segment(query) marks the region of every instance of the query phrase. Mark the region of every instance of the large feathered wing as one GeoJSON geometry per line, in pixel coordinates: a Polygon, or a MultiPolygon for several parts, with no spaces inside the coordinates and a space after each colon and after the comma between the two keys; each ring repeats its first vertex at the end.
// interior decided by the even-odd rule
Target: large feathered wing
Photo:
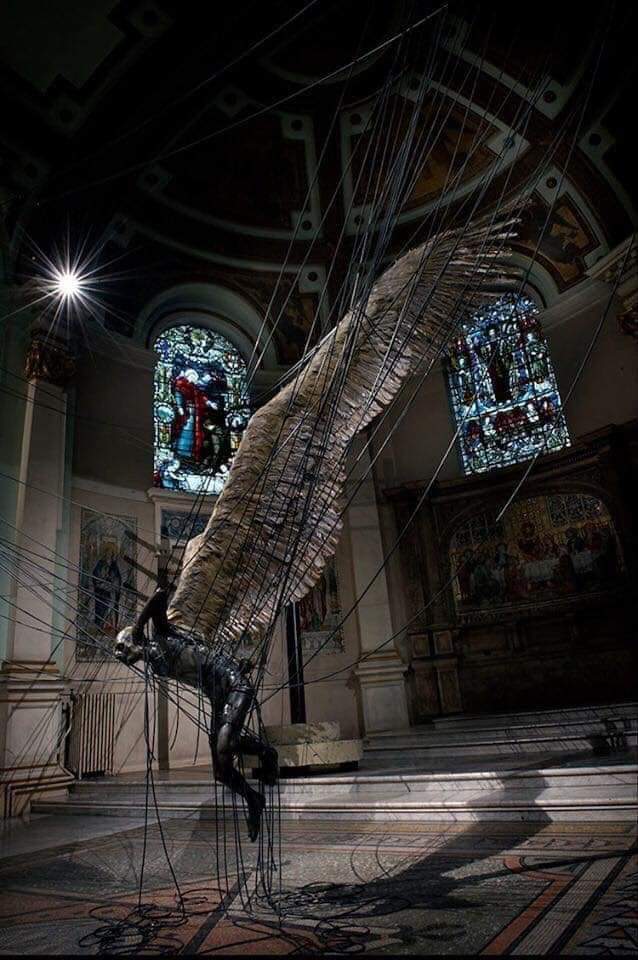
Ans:
{"type": "Polygon", "coordinates": [[[171,624],[195,631],[231,652],[246,634],[257,640],[272,623],[285,604],[302,598],[318,580],[329,558],[334,555],[342,524],[346,455],[353,438],[390,403],[408,377],[424,362],[435,358],[449,337],[460,306],[472,307],[492,296],[510,272],[504,265],[503,250],[512,222],[483,222],[462,233],[451,230],[402,256],[374,283],[366,302],[353,308],[329,334],[295,378],[252,416],[235,456],[226,483],[204,532],[190,541],[168,614],[171,624]]]}

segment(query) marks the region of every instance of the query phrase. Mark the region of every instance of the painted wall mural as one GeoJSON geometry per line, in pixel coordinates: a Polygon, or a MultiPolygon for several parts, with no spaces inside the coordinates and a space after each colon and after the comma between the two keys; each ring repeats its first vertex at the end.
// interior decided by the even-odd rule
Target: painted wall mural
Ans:
{"type": "Polygon", "coordinates": [[[247,400],[247,373],[244,358],[227,339],[209,328],[184,325],[170,328],[157,338],[154,348],[159,355],[154,382],[154,485],[162,488],[195,492],[217,493],[222,489],[230,464],[250,415],[247,400]]]}
{"type": "Polygon", "coordinates": [[[623,566],[621,550],[611,517],[602,501],[591,495],[571,493],[538,496],[513,504],[501,522],[495,525],[495,516],[489,511],[480,512],[457,528],[451,541],[449,555],[451,570],[456,572],[453,588],[455,606],[459,614],[467,614],[489,608],[502,611],[503,607],[518,607],[608,590],[616,585],[623,566]]]}
{"type": "MultiPolygon", "coordinates": [[[[497,155],[487,144],[497,131],[496,127],[488,123],[484,114],[474,113],[446,98],[443,102],[438,90],[435,94],[425,95],[422,106],[415,119],[406,107],[402,94],[391,97],[386,121],[391,131],[388,135],[397,142],[402,142],[409,134],[410,125],[416,121],[416,137],[427,138],[429,143],[422,166],[415,173],[414,183],[403,209],[411,210],[432,202],[453,182],[458,190],[483,173],[498,159],[497,155]],[[441,130],[440,118],[442,110],[445,115],[445,123],[441,130]]],[[[369,146],[374,142],[373,123],[370,119],[362,121],[359,114],[348,112],[354,128],[350,134],[349,152],[343,156],[344,172],[348,163],[352,169],[352,179],[355,189],[354,204],[359,205],[369,203],[369,184],[375,182],[381,161],[376,151],[369,146]]],[[[410,80],[406,84],[408,94],[410,80]]]]}
{"type": "MultiPolygon", "coordinates": [[[[533,253],[538,253],[554,277],[560,289],[564,289],[581,278],[586,270],[585,257],[597,247],[599,242],[577,206],[566,192],[556,200],[550,211],[548,204],[538,194],[534,194],[534,203],[524,214],[520,229],[520,235],[515,244],[533,253]]],[[[557,186],[556,178],[550,178],[549,185],[557,186]]]]}
{"type": "Polygon", "coordinates": [[[530,459],[534,454],[560,450],[570,443],[560,397],[547,345],[538,319],[536,306],[529,298],[506,297],[476,313],[461,324],[459,334],[449,347],[446,364],[452,407],[459,429],[459,442],[463,468],[467,474],[479,473],[530,459]]]}
{"type": "Polygon", "coordinates": [[[137,556],[137,522],[135,518],[106,516],[87,509],[81,509],[80,562],[76,655],[78,660],[95,660],[105,657],[104,649],[122,627],[134,620],[137,598],[135,575],[137,556]]]}
{"type": "Polygon", "coordinates": [[[341,609],[335,560],[333,558],[328,563],[319,581],[306,596],[298,603],[301,631],[302,647],[304,654],[311,654],[321,649],[321,654],[330,653],[340,653],[344,651],[344,641],[341,630],[337,628],[341,619],[341,609]]]}

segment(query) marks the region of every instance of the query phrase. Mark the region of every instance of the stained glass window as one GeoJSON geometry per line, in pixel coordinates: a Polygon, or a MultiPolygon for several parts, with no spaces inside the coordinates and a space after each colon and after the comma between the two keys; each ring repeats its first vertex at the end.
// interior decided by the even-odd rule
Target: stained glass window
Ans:
{"type": "Polygon", "coordinates": [[[476,313],[463,323],[447,354],[446,367],[453,409],[459,429],[459,442],[464,470],[468,474],[483,472],[529,459],[539,452],[552,452],[568,446],[570,442],[554,372],[538,317],[538,309],[531,299],[521,296],[508,296],[476,313]]]}
{"type": "Polygon", "coordinates": [[[162,488],[192,492],[217,493],[222,489],[230,464],[248,420],[246,363],[235,347],[223,336],[209,328],[192,325],[182,325],[167,329],[155,341],[154,348],[159,356],[154,378],[154,428],[155,434],[154,485],[162,488]]]}

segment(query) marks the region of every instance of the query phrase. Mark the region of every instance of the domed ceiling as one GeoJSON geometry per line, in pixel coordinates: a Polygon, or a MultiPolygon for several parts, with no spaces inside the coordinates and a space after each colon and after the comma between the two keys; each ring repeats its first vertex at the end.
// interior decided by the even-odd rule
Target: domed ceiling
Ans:
{"type": "Polygon", "coordinates": [[[380,96],[386,97],[387,135],[400,142],[410,124],[416,143],[428,144],[400,212],[392,243],[399,249],[449,203],[449,215],[484,183],[486,205],[533,182],[532,197],[517,244],[521,254],[538,252],[538,260],[560,292],[580,281],[588,268],[634,229],[636,198],[628,147],[621,140],[632,98],[631,8],[621,4],[603,39],[594,13],[575,17],[556,4],[542,3],[524,13],[510,3],[453,3],[442,14],[436,4],[314,2],[265,4],[240,0],[218,14],[212,28],[200,5],[104,0],[89,4],[24,0],[4,4],[0,25],[4,130],[0,179],[6,223],[20,270],[21,237],[31,236],[44,246],[68,225],[108,236],[112,254],[125,264],[118,309],[108,322],[128,334],[141,307],[164,287],[188,281],[210,281],[240,292],[263,314],[274,294],[273,310],[284,311],[276,339],[281,364],[296,361],[325,283],[332,294],[370,212],[370,187],[379,169],[369,122],[380,96]],[[389,91],[383,85],[399,44],[384,41],[423,18],[398,81],[389,91]],[[418,31],[439,31],[435,57],[419,60],[418,31]],[[427,90],[418,110],[419,90],[427,74],[427,90]]]}

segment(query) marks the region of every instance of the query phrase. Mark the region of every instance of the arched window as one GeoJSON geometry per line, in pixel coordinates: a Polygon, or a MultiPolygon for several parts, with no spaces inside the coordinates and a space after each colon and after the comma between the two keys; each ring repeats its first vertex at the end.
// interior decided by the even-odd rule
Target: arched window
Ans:
{"type": "Polygon", "coordinates": [[[459,333],[449,348],[445,363],[453,410],[459,430],[459,439],[463,468],[467,474],[479,473],[529,459],[539,452],[552,452],[568,446],[570,441],[548,348],[538,318],[538,309],[531,299],[523,296],[507,296],[476,313],[461,325],[459,333]]]}
{"type": "Polygon", "coordinates": [[[204,326],[181,325],[164,330],[156,339],[154,347],[159,356],[154,381],[154,485],[162,488],[192,492],[218,493],[222,488],[230,464],[250,415],[247,402],[247,374],[245,361],[237,350],[224,336],[204,326]]]}

